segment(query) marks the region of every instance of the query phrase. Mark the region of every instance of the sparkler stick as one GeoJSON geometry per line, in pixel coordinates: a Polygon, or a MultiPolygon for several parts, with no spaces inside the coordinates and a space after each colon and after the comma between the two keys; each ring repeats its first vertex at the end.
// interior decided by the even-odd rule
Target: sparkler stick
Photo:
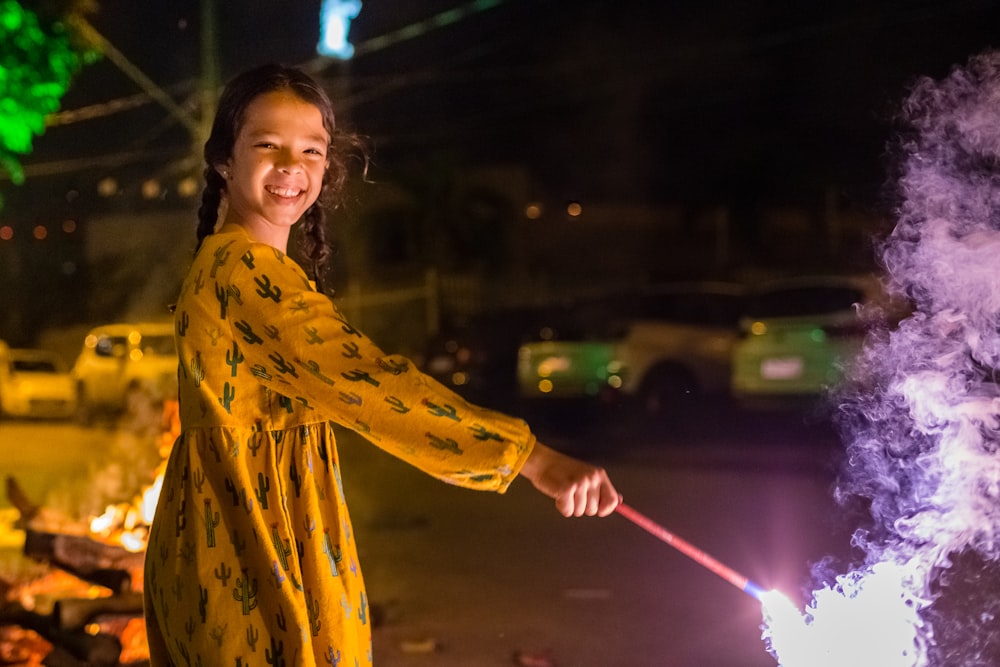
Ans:
{"type": "Polygon", "coordinates": [[[652,520],[623,503],[619,503],[615,510],[622,516],[682,553],[759,601],[763,601],[764,589],[744,576],[718,561],[708,554],[674,534],[652,520]]]}

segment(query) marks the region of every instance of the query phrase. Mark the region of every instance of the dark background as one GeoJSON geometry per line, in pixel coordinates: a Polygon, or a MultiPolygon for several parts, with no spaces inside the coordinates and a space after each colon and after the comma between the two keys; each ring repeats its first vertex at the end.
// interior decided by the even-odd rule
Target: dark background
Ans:
{"type": "MultiPolygon", "coordinates": [[[[447,153],[465,162],[515,161],[529,164],[543,184],[567,197],[652,201],[804,198],[832,181],[854,198],[875,203],[885,170],[883,151],[891,131],[890,118],[910,82],[919,75],[937,76],[994,44],[1000,7],[988,0],[847,2],[818,3],[716,0],[652,3],[637,0],[505,1],[477,11],[473,2],[384,0],[364,3],[349,35],[360,51],[347,65],[321,67],[316,74],[334,85],[344,122],[373,139],[379,164],[388,170],[400,161],[447,153]],[[429,27],[428,19],[454,7],[466,12],[449,25],[429,27]],[[396,34],[397,43],[366,51],[376,38],[396,34]],[[423,32],[407,39],[396,31],[417,25],[423,32]]],[[[192,0],[168,3],[102,0],[90,21],[124,55],[182,104],[195,104],[200,65],[201,7],[192,0]]],[[[317,0],[289,3],[249,0],[216,4],[219,77],[223,81],[245,67],[272,60],[315,67],[320,4],[317,0]]],[[[48,129],[27,164],[146,148],[189,147],[190,137],[154,102],[133,111],[48,129]]],[[[108,58],[82,71],[63,103],[64,110],[100,104],[140,92],[108,58]]]]}

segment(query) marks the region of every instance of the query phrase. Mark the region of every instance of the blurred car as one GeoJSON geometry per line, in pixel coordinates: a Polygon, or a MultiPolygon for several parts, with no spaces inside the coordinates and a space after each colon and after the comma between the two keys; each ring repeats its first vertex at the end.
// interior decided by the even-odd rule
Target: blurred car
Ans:
{"type": "Polygon", "coordinates": [[[178,361],[174,340],[174,325],[169,322],[147,322],[143,323],[115,323],[96,327],[87,333],[81,350],[72,369],[77,394],[78,414],[82,421],[88,421],[98,414],[117,414],[125,410],[129,392],[140,391],[154,400],[162,400],[176,394],[178,361]]]}
{"type": "Polygon", "coordinates": [[[427,344],[419,362],[423,371],[468,400],[493,408],[512,409],[516,402],[517,356],[519,347],[523,342],[554,336],[568,317],[566,307],[557,304],[508,307],[457,318],[446,324],[427,344]]]}
{"type": "Polygon", "coordinates": [[[519,387],[523,398],[540,400],[551,398],[598,400],[605,403],[628,402],[639,406],[647,415],[658,416],[675,413],[692,397],[727,392],[729,383],[731,348],[738,338],[738,326],[745,290],[738,284],[714,282],[663,285],[642,292],[609,296],[583,309],[579,330],[587,335],[523,344],[519,352],[519,387]]]}
{"type": "Polygon", "coordinates": [[[0,411],[5,417],[66,419],[73,416],[76,409],[76,393],[73,379],[58,356],[48,350],[11,348],[0,351],[0,411]]]}
{"type": "Polygon", "coordinates": [[[732,393],[742,403],[768,402],[772,399],[816,397],[840,380],[854,356],[860,351],[867,329],[857,306],[885,300],[878,281],[872,276],[818,276],[785,280],[763,286],[755,290],[741,324],[742,338],[733,350],[732,393]]]}

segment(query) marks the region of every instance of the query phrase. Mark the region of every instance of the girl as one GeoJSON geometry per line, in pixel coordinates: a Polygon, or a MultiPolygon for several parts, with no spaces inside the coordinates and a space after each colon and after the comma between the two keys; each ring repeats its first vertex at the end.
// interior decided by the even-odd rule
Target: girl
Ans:
{"type": "Polygon", "coordinates": [[[148,545],[144,589],[152,665],[369,665],[372,661],[368,605],[351,524],[344,500],[332,421],[363,434],[373,443],[448,483],[502,493],[519,473],[550,498],[564,516],[610,515],[620,499],[605,472],[539,444],[522,421],[471,405],[416,370],[404,357],[386,355],[350,324],[286,253],[291,227],[301,221],[312,276],[321,276],[328,253],[322,212],[340,193],[346,171],[329,99],[315,82],[298,70],[271,65],[245,72],[226,85],[204,153],[206,185],[199,214],[198,248],[175,309],[181,433],[172,449],[148,545]],[[226,213],[216,230],[220,203],[226,213]]]}

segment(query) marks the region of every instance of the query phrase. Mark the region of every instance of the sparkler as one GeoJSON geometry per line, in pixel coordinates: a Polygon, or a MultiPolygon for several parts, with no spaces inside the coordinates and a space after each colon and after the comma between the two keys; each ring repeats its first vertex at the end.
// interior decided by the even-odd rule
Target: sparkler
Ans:
{"type": "Polygon", "coordinates": [[[763,588],[695,546],[666,529],[649,518],[623,503],[619,503],[615,510],[622,516],[682,553],[757,600],[763,602],[765,593],[763,588]]]}

